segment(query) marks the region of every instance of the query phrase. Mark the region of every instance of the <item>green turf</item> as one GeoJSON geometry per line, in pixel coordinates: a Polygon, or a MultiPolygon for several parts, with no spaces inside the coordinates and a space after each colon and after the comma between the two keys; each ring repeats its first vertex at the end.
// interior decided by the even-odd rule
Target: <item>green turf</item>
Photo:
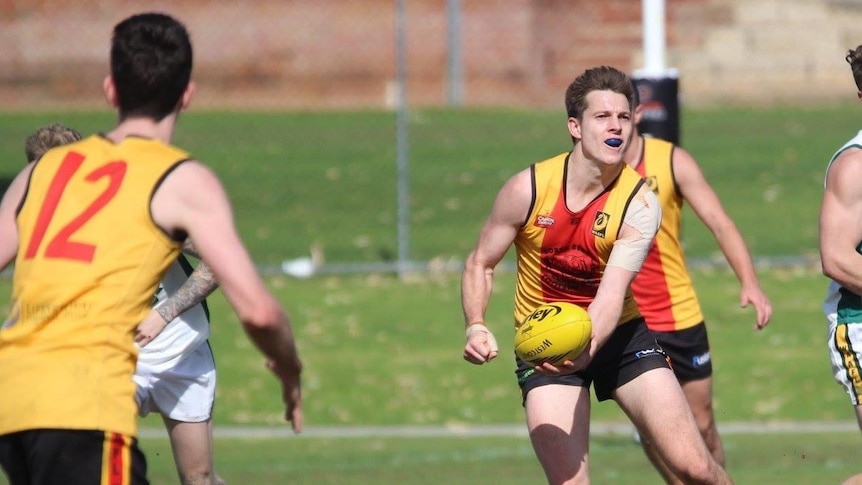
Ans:
{"type": "MultiPolygon", "coordinates": [[[[415,484],[504,484],[542,483],[542,472],[533,454],[529,439],[524,437],[453,438],[305,438],[278,440],[218,439],[216,457],[220,474],[231,484],[252,484],[301,483],[355,485],[408,483],[415,484]]],[[[725,437],[728,470],[738,484],[837,484],[843,479],[859,471],[858,459],[859,435],[852,433],[757,435],[729,435],[725,437]]],[[[649,468],[640,447],[628,436],[594,436],[591,441],[591,472],[593,484],[663,484],[656,472],[649,468]]],[[[145,440],[142,445],[149,458],[154,484],[175,482],[171,454],[164,441],[145,440]]]]}
{"type": "MultiPolygon", "coordinates": [[[[271,287],[291,313],[305,366],[304,383],[306,421],[312,425],[363,425],[483,423],[488,424],[521,422],[522,411],[514,378],[512,361],[511,296],[514,283],[512,272],[500,273],[488,313],[488,322],[500,338],[501,356],[487,366],[474,366],[462,361],[463,335],[456,274],[441,274],[404,280],[378,275],[315,278],[308,280],[270,278],[271,287]]],[[[772,323],[762,332],[754,332],[754,310],[738,308],[738,285],[729,271],[697,271],[692,274],[702,298],[713,347],[716,415],[719,421],[845,420],[853,417],[845,394],[833,383],[825,346],[825,324],[819,306],[826,287],[823,277],[810,270],[773,270],[762,273],[763,286],[772,299],[775,311],[772,323]]],[[[214,350],[219,371],[216,424],[280,424],[282,411],[276,382],[264,369],[262,360],[219,293],[211,299],[214,350]]],[[[625,421],[613,402],[595,405],[593,414],[597,420],[625,421]]],[[[144,426],[160,426],[159,419],[145,419],[144,426]]],[[[0,294],[8,294],[8,281],[0,282],[0,294]]]]}
{"type": "MultiPolygon", "coordinates": [[[[514,274],[501,270],[487,316],[502,346],[499,360],[478,368],[462,361],[463,336],[457,274],[440,272],[399,279],[389,274],[329,275],[303,280],[275,276],[267,281],[293,317],[304,363],[305,414],[308,425],[436,425],[520,423],[523,418],[511,365],[511,301],[514,274]]],[[[233,113],[191,112],[183,116],[176,140],[219,172],[235,205],[238,226],[256,261],[264,265],[306,254],[313,243],[323,246],[328,263],[387,261],[396,253],[394,114],[382,112],[320,113],[233,113]]],[[[856,131],[857,107],[827,109],[707,110],[684,112],[682,134],[684,145],[693,152],[757,257],[810,256],[817,254],[816,222],[825,164],[831,153],[856,131]]],[[[825,326],[820,309],[826,280],[813,268],[763,270],[760,275],[775,309],[773,321],[764,332],[754,333],[752,309],[738,309],[738,286],[733,275],[724,269],[694,271],[713,346],[716,414],[720,424],[741,421],[851,421],[852,412],[843,391],[832,381],[825,345],[825,326]]],[[[418,260],[461,261],[471,247],[495,193],[506,178],[529,163],[569,148],[561,113],[494,110],[413,112],[410,126],[411,256],[418,260]]],[[[525,440],[511,439],[302,439],[280,441],[220,439],[217,445],[219,467],[232,483],[528,483],[539,482],[541,473],[525,440]]],[[[737,483],[836,483],[853,472],[859,439],[854,433],[795,436],[726,437],[729,458],[737,483]]],[[[281,424],[278,388],[219,293],[211,299],[214,318],[212,341],[219,369],[216,426],[281,424]]],[[[0,177],[10,178],[23,164],[22,139],[39,124],[59,119],[88,133],[110,127],[113,117],[104,113],[0,114],[0,177]]],[[[657,483],[639,451],[625,438],[606,437],[592,443],[595,483],[657,483]]],[[[691,261],[715,257],[718,248],[704,227],[687,211],[683,238],[691,261]]],[[[153,465],[153,483],[174,483],[172,463],[164,440],[144,440],[153,465]]],[[[594,406],[594,420],[619,422],[625,419],[611,402],[594,406]]],[[[8,311],[9,282],[0,280],[0,314],[8,311]]],[[[161,427],[159,419],[147,418],[142,426],[161,427]]]]}
{"type": "MultiPolygon", "coordinates": [[[[210,165],[221,177],[235,205],[238,227],[258,262],[272,264],[308,253],[310,246],[320,244],[329,262],[376,262],[393,260],[397,253],[395,114],[365,111],[338,113],[259,113],[191,112],[182,116],[174,141],[210,165]]],[[[772,256],[810,254],[816,250],[816,222],[824,166],[833,151],[856,132],[858,113],[855,105],[841,108],[744,110],[717,109],[684,111],[682,119],[682,143],[693,153],[746,237],[755,255],[772,256]]],[[[410,256],[418,260],[462,258],[471,246],[498,189],[507,178],[529,164],[570,148],[562,109],[545,111],[493,110],[422,110],[411,113],[409,126],[410,256]]],[[[111,127],[113,116],[103,113],[0,113],[0,171],[10,178],[23,164],[23,138],[37,126],[58,119],[89,133],[111,127]]],[[[691,257],[710,257],[718,248],[702,225],[690,222],[684,225],[684,239],[691,257]]]]}
{"type": "MultiPolygon", "coordinates": [[[[218,473],[230,484],[271,484],[296,483],[322,485],[413,484],[437,485],[444,483],[453,485],[542,483],[542,472],[533,454],[529,439],[524,436],[471,437],[465,436],[421,438],[401,437],[249,439],[217,438],[215,454],[218,473]]],[[[836,484],[860,470],[858,460],[859,434],[854,430],[847,432],[750,435],[728,435],[724,437],[729,472],[736,483],[769,485],[836,484]]],[[[593,436],[590,443],[592,483],[658,485],[662,483],[657,474],[649,466],[640,448],[628,435],[593,436]]],[[[166,439],[143,439],[140,444],[147,457],[152,485],[177,483],[172,456],[166,439]]],[[[1,473],[0,484],[8,485],[1,473]]]]}

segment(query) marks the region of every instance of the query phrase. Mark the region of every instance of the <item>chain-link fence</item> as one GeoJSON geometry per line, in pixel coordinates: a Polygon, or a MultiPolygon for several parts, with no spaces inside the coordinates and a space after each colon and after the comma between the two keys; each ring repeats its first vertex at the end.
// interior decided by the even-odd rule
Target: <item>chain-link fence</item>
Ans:
{"type": "MultiPolygon", "coordinates": [[[[101,103],[100,82],[105,73],[110,28],[120,19],[136,11],[155,10],[171,13],[186,22],[193,36],[197,55],[195,75],[204,87],[197,101],[204,105],[261,108],[329,108],[393,106],[395,92],[396,0],[262,0],[239,2],[230,0],[136,1],[77,0],[1,0],[0,9],[0,104],[8,110],[101,103]]],[[[557,106],[560,92],[575,74],[592,65],[607,64],[632,71],[642,66],[641,1],[628,0],[405,0],[405,54],[409,102],[415,106],[439,104],[557,106]]],[[[824,2],[812,0],[762,0],[754,3],[735,0],[667,0],[668,64],[681,70],[681,90],[687,102],[765,101],[837,98],[847,87],[841,53],[862,41],[854,29],[862,17],[862,2],[824,2]]]]}
{"type": "MultiPolygon", "coordinates": [[[[101,88],[107,65],[111,29],[118,21],[137,11],[167,11],[188,24],[196,54],[194,77],[199,86],[193,107],[285,111],[412,108],[454,105],[547,108],[562,113],[562,94],[574,75],[601,63],[633,72],[642,65],[641,1],[633,0],[264,0],[241,2],[222,0],[145,1],[69,0],[0,0],[0,110],[24,111],[84,107],[105,111],[101,88]]],[[[238,223],[253,247],[258,239],[289,241],[275,253],[256,253],[268,264],[303,253],[320,241],[331,263],[391,263],[414,256],[425,262],[436,258],[456,264],[471,243],[476,221],[462,215],[464,208],[487,203],[506,176],[558,144],[562,151],[568,142],[563,127],[524,114],[501,121],[499,117],[454,121],[438,114],[430,124],[418,115],[411,118],[404,137],[427,142],[407,155],[388,118],[344,134],[315,129],[315,139],[291,139],[290,123],[313,123],[317,120],[273,118],[273,122],[240,135],[223,126],[221,139],[201,143],[208,127],[185,123],[180,142],[205,160],[223,163],[226,178],[250,181],[232,196],[250,210],[267,217],[268,227],[253,227],[240,216],[238,223]],[[452,157],[453,147],[478,133],[487,134],[488,145],[477,150],[498,165],[491,168],[452,157]],[[468,241],[455,248],[434,241],[433,234],[453,229],[443,223],[442,213],[458,214],[468,241]],[[349,213],[302,185],[302,177],[324,178],[325,189],[348,194],[349,213]],[[271,156],[251,169],[233,160],[249,146],[267,146],[271,156]],[[352,240],[328,240],[327,227],[356,227],[352,240]],[[387,235],[376,239],[363,231],[373,225],[386,225],[387,235]],[[328,147],[350,142],[350,161],[328,147]],[[500,136],[500,124],[517,126],[500,136]],[[289,158],[292,172],[286,175],[283,160],[289,158]],[[278,198],[281,193],[291,194],[293,203],[278,198]]],[[[855,91],[842,54],[862,41],[855,30],[862,18],[862,2],[825,2],[813,0],[667,0],[667,62],[680,72],[680,91],[685,104],[728,102],[758,103],[788,100],[799,102],[845,99],[855,91]]],[[[22,138],[38,121],[0,133],[0,151],[8,174],[17,173],[22,138]]],[[[86,129],[89,119],[63,118],[86,129]]],[[[246,122],[233,116],[221,124],[246,122]]]]}
{"type": "MultiPolygon", "coordinates": [[[[0,100],[8,108],[94,104],[102,102],[97,88],[105,72],[110,28],[120,19],[139,10],[167,11],[186,22],[192,34],[196,52],[195,76],[204,87],[198,101],[204,104],[257,108],[328,108],[393,106],[395,94],[396,48],[396,0],[262,0],[248,2],[191,0],[177,2],[5,0],[0,5],[0,100]]],[[[571,2],[538,2],[523,0],[471,1],[437,0],[412,0],[404,3],[404,46],[411,104],[467,103],[472,104],[547,103],[547,84],[564,82],[579,66],[549,47],[568,43],[563,26],[545,25],[571,2]]],[[[629,65],[628,49],[603,61],[629,65]]],[[[633,47],[638,34],[632,28],[627,47],[633,47]]],[[[634,22],[640,17],[635,8],[628,19],[634,22]]]]}

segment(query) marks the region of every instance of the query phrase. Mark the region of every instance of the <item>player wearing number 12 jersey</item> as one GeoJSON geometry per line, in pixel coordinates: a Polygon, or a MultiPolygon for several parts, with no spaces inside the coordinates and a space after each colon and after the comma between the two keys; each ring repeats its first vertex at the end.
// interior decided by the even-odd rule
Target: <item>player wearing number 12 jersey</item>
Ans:
{"type": "Polygon", "coordinates": [[[192,51],[186,27],[167,15],[151,13],[132,16],[115,25],[111,48],[111,72],[103,84],[107,101],[118,110],[119,122],[110,132],[52,150],[16,176],[0,203],[0,270],[15,260],[11,313],[0,329],[0,462],[11,485],[147,484],[145,459],[136,442],[136,410],[132,377],[136,363],[135,330],[149,311],[159,280],[180,252],[180,242],[189,238],[209,265],[250,338],[267,357],[270,368],[281,381],[287,419],[301,430],[300,369],[291,326],[282,308],[265,287],[234,228],[230,204],[214,173],[170,143],[178,114],[189,104],[195,86],[191,83],[192,51]]]}
{"type": "Polygon", "coordinates": [[[17,214],[18,231],[23,237],[15,262],[11,315],[0,331],[0,377],[4,390],[4,399],[0,400],[0,434],[36,429],[111,430],[109,447],[125,448],[117,442],[136,435],[135,384],[129,377],[135,372],[136,352],[131,336],[148,312],[161,275],[180,252],[180,243],[160,229],[151,218],[149,206],[154,188],[175,166],[188,158],[186,153],[155,140],[127,138],[118,143],[101,136],[94,136],[47,153],[34,165],[26,193],[17,214]]]}

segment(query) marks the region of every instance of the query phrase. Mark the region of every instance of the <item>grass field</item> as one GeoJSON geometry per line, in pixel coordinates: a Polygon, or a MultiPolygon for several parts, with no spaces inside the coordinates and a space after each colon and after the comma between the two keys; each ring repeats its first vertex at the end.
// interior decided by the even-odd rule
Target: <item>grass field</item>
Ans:
{"type": "MultiPolygon", "coordinates": [[[[182,118],[175,141],[212,166],[222,177],[236,207],[237,223],[257,261],[270,264],[307,254],[311,245],[320,244],[329,262],[375,262],[391,260],[396,253],[396,182],[394,114],[382,112],[316,113],[203,113],[191,111],[182,118]]],[[[854,106],[831,109],[717,110],[683,112],[682,142],[700,161],[707,176],[744,232],[754,254],[767,256],[809,254],[816,251],[816,219],[825,163],[833,151],[856,132],[858,113],[854,106]]],[[[562,113],[557,111],[466,110],[462,111],[423,111],[412,113],[409,136],[411,237],[410,256],[418,260],[462,258],[472,245],[496,192],[506,178],[527,165],[571,148],[562,113]]],[[[109,128],[114,118],[105,113],[0,114],[0,172],[11,178],[23,162],[23,138],[38,125],[59,119],[88,133],[109,128]]],[[[690,257],[711,257],[717,249],[701,224],[685,224],[684,236],[690,257]]]]}
{"type": "MultiPolygon", "coordinates": [[[[306,420],[309,427],[328,426],[514,424],[523,420],[513,375],[510,321],[513,273],[500,273],[487,317],[501,341],[501,357],[489,365],[474,368],[461,360],[463,337],[457,275],[445,272],[411,275],[403,280],[387,274],[325,275],[303,281],[277,275],[267,281],[292,314],[305,366],[304,383],[306,420]]],[[[327,263],[390,261],[396,252],[394,117],[391,113],[189,113],[183,118],[175,140],[219,172],[235,205],[237,224],[256,261],[266,266],[307,254],[312,243],[323,247],[327,263]]],[[[817,252],[816,222],[825,163],[833,151],[856,132],[856,108],[717,110],[684,112],[682,142],[698,159],[757,257],[812,256],[817,252]]],[[[849,421],[853,416],[845,395],[832,380],[825,347],[825,327],[820,309],[826,283],[815,266],[762,268],[762,284],[774,302],[774,320],[764,332],[753,332],[753,310],[738,308],[736,279],[726,269],[697,269],[693,275],[708,322],[715,364],[716,411],[719,422],[849,421]]],[[[493,110],[421,111],[410,116],[411,257],[417,260],[461,261],[470,249],[497,189],[509,175],[531,163],[569,148],[561,113],[493,110]]],[[[541,474],[526,437],[456,437],[446,438],[363,438],[217,439],[218,469],[232,483],[541,483],[541,474]]],[[[860,436],[852,426],[847,432],[786,435],[733,435],[726,437],[730,468],[738,483],[835,483],[856,470],[860,436]]],[[[212,342],[219,368],[216,426],[281,426],[278,389],[219,293],[210,300],[214,317],[212,342]]],[[[87,132],[106,129],[113,121],[110,115],[87,113],[0,114],[0,167],[7,181],[23,164],[22,138],[37,126],[58,119],[87,132]]],[[[595,437],[592,450],[594,483],[659,483],[640,452],[627,435],[595,437]]],[[[716,259],[717,248],[707,231],[688,212],[683,234],[690,259],[716,259]]],[[[142,442],[152,464],[154,484],[176,482],[166,439],[147,439],[142,442]]],[[[622,423],[625,419],[611,402],[594,406],[594,421],[622,423]]],[[[0,313],[8,309],[9,282],[0,280],[0,313]]],[[[161,427],[154,416],[141,422],[145,428],[161,427]]]]}

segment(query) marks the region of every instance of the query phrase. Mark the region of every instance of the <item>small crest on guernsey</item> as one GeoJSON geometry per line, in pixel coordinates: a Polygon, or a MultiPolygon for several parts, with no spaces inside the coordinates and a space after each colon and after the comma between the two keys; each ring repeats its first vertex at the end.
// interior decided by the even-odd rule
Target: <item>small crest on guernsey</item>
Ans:
{"type": "Polygon", "coordinates": [[[535,224],[536,226],[544,228],[550,227],[554,224],[555,220],[552,216],[539,214],[536,219],[535,224]]]}
{"type": "Polygon", "coordinates": [[[605,235],[610,218],[610,214],[600,211],[595,213],[595,217],[592,228],[592,234],[598,237],[605,238],[605,235]]]}
{"type": "Polygon", "coordinates": [[[658,185],[657,177],[654,175],[645,178],[646,183],[649,189],[653,191],[653,192],[657,194],[659,192],[658,185]]]}

